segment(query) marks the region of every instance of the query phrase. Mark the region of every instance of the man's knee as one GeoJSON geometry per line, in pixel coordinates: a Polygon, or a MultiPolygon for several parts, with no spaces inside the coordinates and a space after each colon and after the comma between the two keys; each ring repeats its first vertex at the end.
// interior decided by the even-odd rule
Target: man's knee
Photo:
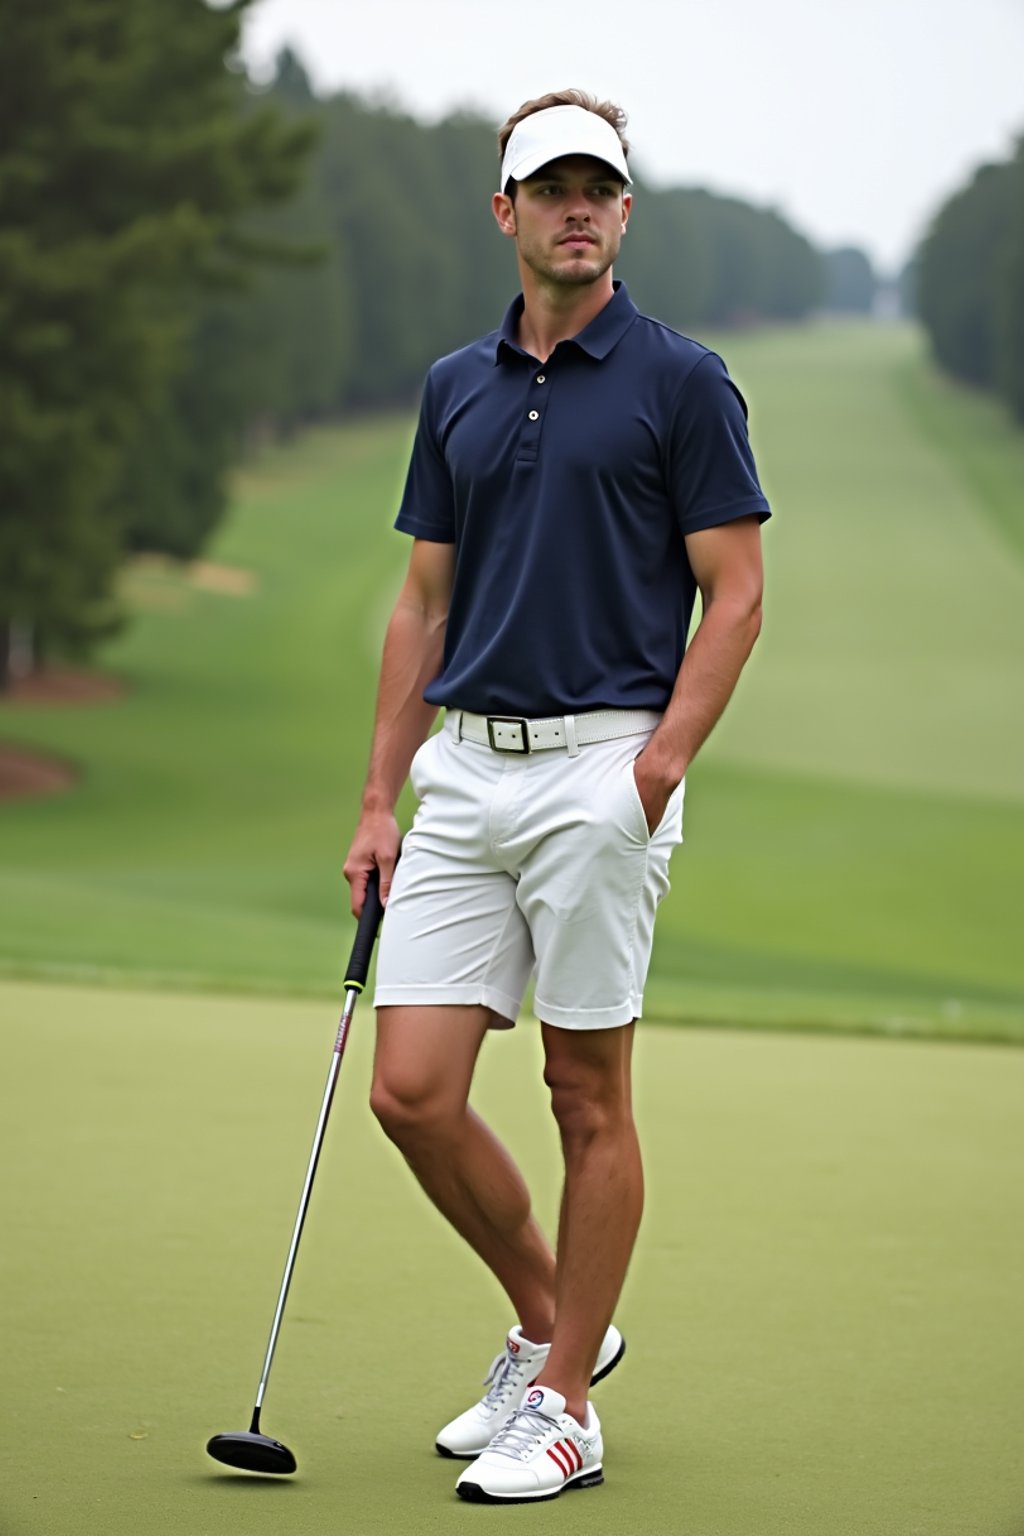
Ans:
{"type": "Polygon", "coordinates": [[[370,1096],[370,1107],[386,1135],[401,1148],[415,1142],[439,1140],[454,1133],[460,1117],[457,1107],[435,1092],[401,1080],[393,1081],[379,1075],[374,1078],[370,1096]]]}
{"type": "Polygon", "coordinates": [[[405,1151],[411,1142],[442,1138],[460,1132],[464,1123],[475,1061],[490,1020],[489,1010],[480,1006],[379,1008],[377,1041],[370,1101],[371,1109],[387,1135],[405,1151]]]}
{"type": "Polygon", "coordinates": [[[594,1064],[565,1058],[553,1059],[549,1056],[545,1066],[544,1079],[551,1096],[551,1107],[563,1141],[584,1145],[602,1135],[615,1134],[633,1123],[628,1076],[614,1067],[597,1068],[594,1064]]]}

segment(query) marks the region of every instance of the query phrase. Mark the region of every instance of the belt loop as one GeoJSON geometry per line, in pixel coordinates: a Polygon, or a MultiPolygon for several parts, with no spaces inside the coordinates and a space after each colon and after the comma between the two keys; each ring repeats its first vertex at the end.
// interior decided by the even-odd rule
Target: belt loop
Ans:
{"type": "Polygon", "coordinates": [[[579,749],[576,736],[576,717],[572,715],[566,715],[563,720],[568,757],[575,757],[579,755],[579,749]]]}
{"type": "Polygon", "coordinates": [[[460,710],[456,712],[455,731],[455,738],[456,744],[460,744],[462,740],[462,733],[463,711],[460,710]]]}

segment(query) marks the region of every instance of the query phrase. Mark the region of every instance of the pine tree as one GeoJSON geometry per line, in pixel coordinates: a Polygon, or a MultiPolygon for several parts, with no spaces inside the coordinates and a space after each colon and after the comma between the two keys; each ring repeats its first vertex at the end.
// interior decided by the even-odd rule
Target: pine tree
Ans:
{"type": "Polygon", "coordinates": [[[122,543],[122,525],[109,495],[145,411],[154,407],[177,363],[200,283],[237,281],[255,251],[243,217],[256,204],[287,195],[296,183],[311,137],[305,125],[284,123],[274,110],[239,111],[243,80],[224,66],[237,49],[244,0],[214,11],[198,0],[153,0],[142,6],[110,0],[8,0],[0,62],[0,451],[0,631],[31,624],[40,650],[84,648],[119,622],[112,589],[122,543]]]}

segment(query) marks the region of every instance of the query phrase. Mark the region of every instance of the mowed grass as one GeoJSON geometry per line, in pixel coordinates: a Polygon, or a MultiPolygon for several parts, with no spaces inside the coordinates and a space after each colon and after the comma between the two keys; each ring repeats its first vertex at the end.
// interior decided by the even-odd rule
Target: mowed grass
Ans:
{"type": "MultiPolygon", "coordinates": [[[[1024,725],[1020,681],[1024,655],[1024,441],[990,404],[951,392],[932,375],[909,328],[825,326],[722,340],[722,349],[751,402],[753,439],[777,516],[765,532],[769,580],[764,634],[731,708],[689,777],[685,845],[674,864],[674,892],[663,908],[647,1000],[652,1016],[693,1021],[836,1028],[1024,1040],[1024,971],[1018,925],[1024,899],[1024,725]]],[[[0,736],[60,753],[81,765],[82,784],[67,796],[0,807],[0,968],[12,974],[328,995],[338,986],[348,905],[339,870],[359,805],[382,628],[407,555],[407,541],[390,530],[412,427],[404,417],[314,433],[240,477],[233,513],[210,556],[253,573],[257,587],[248,597],[195,589],[182,576],[145,567],[131,574],[134,626],[103,658],[129,687],[120,703],[82,710],[0,706],[0,736]]]]}
{"type": "MultiPolygon", "coordinates": [[[[298,1455],[299,1477],[275,1483],[228,1473],[203,1453],[209,1435],[247,1426],[335,1029],[329,1003],[195,997],[3,983],[4,1071],[0,1080],[0,1146],[9,1175],[0,1186],[0,1287],[5,1300],[4,1431],[0,1446],[0,1528],[6,1536],[212,1536],[479,1530],[528,1524],[532,1532],[739,1536],[1012,1536],[1024,1510],[1019,1279],[1024,1261],[1024,1054],[964,1045],[645,1028],[638,1042],[637,1099],[649,1184],[646,1216],[618,1315],[629,1344],[623,1367],[594,1391],[606,1438],[606,1487],[539,1508],[502,1514],[455,1501],[457,1466],[432,1454],[435,1430],[469,1401],[510,1320],[492,1281],[428,1206],[365,1108],[373,1016],[357,1010],[262,1419],[298,1455]]],[[[474,1099],[521,1161],[549,1230],[557,1210],[559,1156],[539,1077],[538,1034],[529,1026],[487,1042],[474,1099]]]]}

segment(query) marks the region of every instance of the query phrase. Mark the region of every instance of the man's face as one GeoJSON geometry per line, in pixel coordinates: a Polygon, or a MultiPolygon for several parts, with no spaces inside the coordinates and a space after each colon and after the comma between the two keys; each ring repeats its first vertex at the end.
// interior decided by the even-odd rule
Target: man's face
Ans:
{"type": "Polygon", "coordinates": [[[516,240],[519,258],[539,279],[560,285],[581,287],[602,278],[617,257],[632,201],[615,174],[601,161],[587,156],[572,156],[551,162],[533,176],[518,183],[515,202],[500,193],[494,197],[494,213],[503,232],[516,240]]]}

